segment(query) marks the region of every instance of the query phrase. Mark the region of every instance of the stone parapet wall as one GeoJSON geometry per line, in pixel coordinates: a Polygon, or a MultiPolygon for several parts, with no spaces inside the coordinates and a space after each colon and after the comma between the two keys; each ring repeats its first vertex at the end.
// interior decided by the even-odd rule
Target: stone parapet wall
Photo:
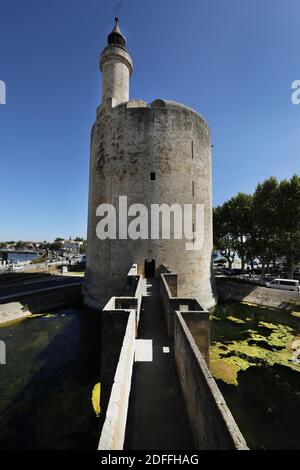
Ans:
{"type": "Polygon", "coordinates": [[[175,319],[175,358],[178,374],[186,405],[190,423],[195,443],[197,449],[210,450],[247,450],[247,445],[237,425],[204,360],[184,319],[184,316],[177,312],[175,319]]]}
{"type": "Polygon", "coordinates": [[[300,306],[300,293],[289,291],[280,290],[257,286],[227,279],[228,278],[216,277],[216,283],[218,298],[223,301],[229,300],[240,301],[272,308],[276,308],[292,310],[295,305],[300,306]]]}
{"type": "MultiPolygon", "coordinates": [[[[135,310],[130,310],[129,316],[127,311],[119,312],[120,315],[125,314],[121,322],[124,328],[126,320],[127,321],[121,349],[117,364],[110,395],[106,414],[99,442],[98,450],[122,450],[125,438],[126,424],[133,366],[134,358],[136,323],[135,324],[136,315],[135,310]]],[[[114,325],[121,323],[114,317],[114,325]]],[[[103,385],[101,388],[101,396],[103,392],[103,385]]],[[[120,333],[120,340],[122,336],[120,333]]]]}
{"type": "Polygon", "coordinates": [[[197,344],[205,359],[209,363],[210,332],[209,313],[203,309],[196,299],[185,297],[177,297],[176,295],[178,290],[177,283],[177,273],[163,272],[160,275],[160,294],[164,312],[168,333],[170,337],[174,337],[174,323],[176,311],[180,311],[184,315],[186,315],[187,321],[192,332],[197,340],[197,344]]]}
{"type": "Polygon", "coordinates": [[[105,415],[101,415],[102,430],[99,445],[99,450],[122,450],[124,441],[129,398],[131,386],[131,379],[134,360],[134,356],[135,342],[140,314],[143,286],[143,277],[137,274],[136,265],[133,265],[130,270],[127,276],[127,282],[134,291],[134,296],[112,297],[108,302],[102,311],[102,321],[101,342],[102,346],[101,367],[101,408],[107,410],[105,415]]]}

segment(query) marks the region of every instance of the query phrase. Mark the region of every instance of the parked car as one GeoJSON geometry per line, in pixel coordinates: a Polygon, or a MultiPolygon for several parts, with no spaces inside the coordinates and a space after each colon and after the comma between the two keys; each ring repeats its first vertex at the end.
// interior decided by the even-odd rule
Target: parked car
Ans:
{"type": "Polygon", "coordinates": [[[228,268],[224,267],[226,268],[221,268],[220,271],[223,275],[232,275],[232,270],[228,268]]]}
{"type": "Polygon", "coordinates": [[[300,291],[299,280],[283,279],[274,279],[273,281],[266,283],[266,287],[276,289],[286,290],[299,292],[300,291]]]}
{"type": "Polygon", "coordinates": [[[56,258],[52,258],[51,261],[50,259],[48,263],[58,263],[62,261],[62,258],[60,257],[54,257],[56,258]]]}
{"type": "Polygon", "coordinates": [[[10,264],[7,269],[11,272],[15,272],[20,271],[24,269],[24,266],[23,265],[11,264],[10,264]]]}
{"type": "Polygon", "coordinates": [[[243,270],[241,269],[236,268],[232,269],[232,274],[235,275],[241,275],[243,274],[243,270]]]}

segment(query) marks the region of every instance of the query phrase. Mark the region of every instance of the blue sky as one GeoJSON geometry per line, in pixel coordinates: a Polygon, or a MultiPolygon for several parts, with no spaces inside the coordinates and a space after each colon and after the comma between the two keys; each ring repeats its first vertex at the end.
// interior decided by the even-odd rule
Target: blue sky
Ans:
{"type": "MultiPolygon", "coordinates": [[[[300,78],[299,61],[300,27],[300,0],[123,0],[119,13],[122,29],[127,38],[127,45],[134,62],[134,72],[131,82],[131,98],[139,98],[150,102],[157,98],[173,99],[191,106],[203,115],[211,127],[213,139],[213,197],[215,206],[239,192],[253,192],[258,182],[272,175],[282,179],[300,172],[300,107],[291,103],[291,82],[300,78]]],[[[112,28],[118,0],[0,0],[0,78],[7,84],[7,105],[0,105],[0,189],[1,211],[0,239],[52,239],[58,236],[66,237],[86,234],[90,132],[100,98],[101,81],[97,58],[106,43],[106,37],[112,28]]]]}

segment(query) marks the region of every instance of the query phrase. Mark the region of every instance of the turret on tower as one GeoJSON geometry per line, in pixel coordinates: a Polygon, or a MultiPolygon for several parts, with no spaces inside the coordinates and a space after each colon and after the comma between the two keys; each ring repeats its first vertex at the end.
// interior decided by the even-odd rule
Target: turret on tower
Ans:
{"type": "Polygon", "coordinates": [[[129,100],[129,79],[133,70],[132,60],[126,48],[126,40],[119,27],[119,18],[116,17],[114,29],[112,31],[108,36],[107,40],[108,44],[101,54],[100,59],[100,69],[102,73],[102,104],[105,104],[110,98],[112,101],[112,105],[115,106],[129,100]]]}

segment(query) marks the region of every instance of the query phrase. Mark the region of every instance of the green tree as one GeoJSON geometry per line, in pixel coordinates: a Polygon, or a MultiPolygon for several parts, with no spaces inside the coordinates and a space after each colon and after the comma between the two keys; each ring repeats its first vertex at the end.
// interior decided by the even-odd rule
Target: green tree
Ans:
{"type": "Polygon", "coordinates": [[[228,227],[227,216],[226,211],[224,205],[216,207],[213,211],[214,243],[216,249],[221,253],[223,257],[227,260],[230,270],[236,254],[231,236],[228,227]]]}
{"type": "Polygon", "coordinates": [[[214,210],[214,242],[216,247],[227,260],[230,268],[231,268],[236,253],[241,260],[241,266],[243,271],[244,271],[247,258],[248,241],[252,227],[253,196],[242,193],[238,193],[237,195],[214,210]]]}
{"type": "Polygon", "coordinates": [[[60,251],[62,248],[62,240],[64,239],[57,239],[59,238],[55,239],[54,243],[50,243],[49,245],[49,249],[53,251],[60,251]]]}
{"type": "Polygon", "coordinates": [[[20,249],[24,249],[26,247],[26,243],[20,240],[21,241],[19,241],[15,244],[15,248],[16,250],[20,249]]]}
{"type": "Polygon", "coordinates": [[[80,254],[86,254],[86,249],[87,249],[85,240],[81,246],[80,247],[80,251],[79,249],[80,254]]]}
{"type": "Polygon", "coordinates": [[[287,269],[289,278],[293,278],[296,265],[300,260],[300,176],[295,175],[289,180],[284,180],[280,182],[278,189],[277,216],[277,223],[278,229],[277,238],[277,242],[280,253],[282,255],[286,258],[287,269]]]}
{"type": "Polygon", "coordinates": [[[230,267],[235,253],[239,254],[243,270],[246,262],[254,263],[255,258],[259,259],[262,265],[262,276],[269,267],[271,262],[275,263],[278,257],[285,257],[289,277],[293,277],[296,264],[300,262],[300,177],[295,175],[289,180],[284,180],[279,183],[275,177],[271,177],[262,183],[258,184],[253,196],[240,193],[214,210],[214,242],[216,247],[228,261],[230,267]]]}
{"type": "Polygon", "coordinates": [[[279,254],[278,235],[278,192],[279,184],[276,178],[272,177],[257,186],[253,198],[253,229],[251,243],[256,256],[260,261],[262,265],[262,276],[264,273],[266,268],[269,268],[271,261],[275,259],[279,254]]]}
{"type": "Polygon", "coordinates": [[[253,212],[253,196],[239,192],[235,197],[231,198],[225,205],[228,219],[228,227],[234,248],[238,255],[241,261],[241,267],[244,272],[247,257],[247,251],[250,233],[252,228],[253,220],[252,222],[253,212]]]}

